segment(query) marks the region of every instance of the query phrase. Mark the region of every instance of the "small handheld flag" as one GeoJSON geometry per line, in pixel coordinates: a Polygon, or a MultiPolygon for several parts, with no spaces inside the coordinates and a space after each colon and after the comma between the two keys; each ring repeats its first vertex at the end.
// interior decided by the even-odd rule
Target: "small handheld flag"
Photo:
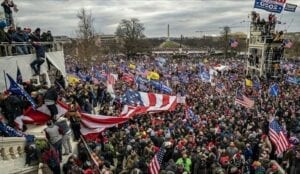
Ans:
{"type": "Polygon", "coordinates": [[[237,40],[234,39],[230,39],[229,44],[232,48],[234,48],[238,47],[238,43],[237,40]]]}

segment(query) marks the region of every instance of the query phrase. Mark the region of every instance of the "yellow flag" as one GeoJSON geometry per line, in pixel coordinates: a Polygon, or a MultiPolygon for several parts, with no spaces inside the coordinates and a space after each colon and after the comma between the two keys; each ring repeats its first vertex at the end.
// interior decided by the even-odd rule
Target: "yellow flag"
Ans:
{"type": "Polygon", "coordinates": [[[135,69],[136,67],[136,65],[134,64],[129,64],[129,68],[131,69],[135,69]]]}
{"type": "Polygon", "coordinates": [[[246,86],[251,87],[253,86],[253,84],[252,80],[246,79],[246,86]]]}
{"type": "Polygon", "coordinates": [[[74,76],[70,75],[67,77],[68,83],[72,84],[77,83],[81,82],[80,81],[80,79],[74,76]]]}
{"type": "Polygon", "coordinates": [[[152,71],[148,73],[147,78],[148,79],[159,80],[160,77],[158,73],[152,71]]]}

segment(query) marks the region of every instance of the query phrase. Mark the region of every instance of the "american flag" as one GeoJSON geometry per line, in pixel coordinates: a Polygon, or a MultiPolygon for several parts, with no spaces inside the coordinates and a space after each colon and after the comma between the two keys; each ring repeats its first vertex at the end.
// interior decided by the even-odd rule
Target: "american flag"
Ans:
{"type": "Polygon", "coordinates": [[[225,92],[225,87],[223,83],[217,83],[216,85],[216,89],[215,90],[219,93],[223,93],[224,90],[225,92]]]}
{"type": "Polygon", "coordinates": [[[238,42],[236,40],[232,39],[231,38],[229,43],[232,48],[236,48],[238,46],[238,42]]]}
{"type": "Polygon", "coordinates": [[[248,98],[244,95],[242,93],[240,90],[237,90],[235,100],[235,104],[239,104],[247,108],[252,108],[254,105],[254,101],[248,98]]]}
{"type": "Polygon", "coordinates": [[[122,78],[121,79],[126,82],[129,83],[133,83],[134,81],[134,76],[131,74],[127,73],[123,73],[122,78]]]}
{"type": "Polygon", "coordinates": [[[143,106],[144,104],[141,98],[141,96],[139,92],[129,89],[130,90],[127,90],[122,98],[122,103],[125,104],[133,106],[143,106]]]}
{"type": "Polygon", "coordinates": [[[274,118],[270,123],[269,126],[269,136],[271,140],[276,146],[276,154],[280,154],[288,149],[289,145],[289,143],[286,137],[282,128],[279,124],[274,118]]]}
{"type": "Polygon", "coordinates": [[[151,161],[149,165],[149,168],[150,174],[158,174],[160,173],[160,169],[163,161],[164,156],[166,152],[166,151],[162,146],[157,153],[155,155],[151,161]]]}
{"type": "Polygon", "coordinates": [[[177,97],[175,96],[166,95],[162,94],[148,93],[135,91],[131,89],[130,89],[126,91],[122,98],[122,102],[130,106],[139,106],[140,109],[146,111],[144,112],[156,111],[160,111],[173,110],[176,105],[177,97]]]}
{"type": "Polygon", "coordinates": [[[110,85],[114,86],[116,82],[117,79],[115,74],[109,73],[107,76],[107,84],[110,85]]]}
{"type": "Polygon", "coordinates": [[[167,111],[174,110],[176,106],[177,102],[177,96],[172,96],[160,94],[149,93],[133,91],[134,90],[127,90],[121,100],[126,104],[123,108],[121,113],[116,116],[110,116],[96,115],[84,113],[80,113],[81,115],[81,132],[85,137],[94,134],[104,131],[106,127],[107,128],[113,127],[117,125],[125,122],[136,115],[151,112],[167,111]]]}
{"type": "MultiPolygon", "coordinates": [[[[50,115],[50,111],[48,108],[44,103],[43,105],[35,109],[35,110],[31,107],[26,110],[23,114],[24,115],[22,119],[25,123],[32,124],[44,124],[49,120],[51,113],[50,115]]],[[[62,101],[57,101],[56,107],[57,107],[58,112],[57,116],[61,116],[63,115],[67,112],[69,108],[67,104],[60,102],[62,101]]]]}
{"type": "Polygon", "coordinates": [[[122,98],[122,102],[127,105],[124,106],[122,112],[117,116],[108,116],[96,115],[81,113],[81,122],[82,126],[81,129],[81,133],[86,136],[92,133],[95,133],[103,131],[106,128],[112,127],[125,122],[137,114],[141,114],[149,112],[170,111],[175,109],[177,102],[177,97],[168,95],[151,93],[139,92],[131,90],[127,90],[122,98]]]}
{"type": "Polygon", "coordinates": [[[283,42],[284,49],[285,48],[290,48],[294,45],[293,44],[290,39],[285,39],[283,42]]]}

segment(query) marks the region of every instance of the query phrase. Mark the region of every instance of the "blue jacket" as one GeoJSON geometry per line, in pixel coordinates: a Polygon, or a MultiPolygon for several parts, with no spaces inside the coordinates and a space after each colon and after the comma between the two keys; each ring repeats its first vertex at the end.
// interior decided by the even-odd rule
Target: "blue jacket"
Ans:
{"type": "Polygon", "coordinates": [[[39,58],[45,58],[45,50],[43,46],[35,44],[33,44],[33,46],[36,50],[36,57],[39,58]]]}

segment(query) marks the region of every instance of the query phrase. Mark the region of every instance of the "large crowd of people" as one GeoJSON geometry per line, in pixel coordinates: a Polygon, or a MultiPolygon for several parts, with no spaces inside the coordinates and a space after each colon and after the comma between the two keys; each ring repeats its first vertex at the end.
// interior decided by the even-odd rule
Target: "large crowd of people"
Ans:
{"type": "MultiPolygon", "coordinates": [[[[35,86],[24,82],[24,88],[34,99],[38,105],[46,104],[51,114],[51,119],[47,122],[46,135],[49,144],[37,153],[37,148],[29,148],[29,159],[39,158],[35,154],[42,154],[41,160],[55,173],[60,173],[60,164],[63,155],[69,155],[67,163],[61,165],[64,173],[94,173],[98,171],[102,173],[150,173],[149,166],[154,156],[163,148],[164,152],[160,166],[160,173],[189,173],[193,174],[212,173],[226,173],[230,174],[251,173],[288,173],[295,174],[300,172],[299,164],[300,160],[299,132],[300,128],[300,106],[299,102],[300,92],[299,86],[286,82],[286,76],[296,72],[298,67],[297,63],[290,69],[285,70],[278,79],[260,78],[260,84],[259,89],[244,85],[246,77],[243,60],[228,60],[209,58],[202,63],[197,59],[174,60],[167,57],[165,64],[161,65],[152,56],[148,56],[131,62],[125,61],[118,57],[114,57],[110,61],[92,65],[82,64],[70,57],[66,57],[66,68],[69,74],[76,74],[82,79],[77,82],[66,84],[62,77],[58,77],[55,83],[57,87],[35,86]],[[123,107],[122,96],[126,90],[130,89],[147,92],[161,93],[163,92],[150,85],[143,86],[125,80],[121,77],[129,74],[136,75],[138,68],[142,68],[157,72],[160,76],[159,81],[166,83],[173,91],[168,95],[178,95],[186,97],[185,104],[177,104],[175,111],[166,111],[155,113],[146,113],[141,116],[137,116],[122,124],[115,127],[108,128],[92,138],[86,137],[85,142],[80,137],[80,116],[79,112],[100,115],[118,115],[123,107]],[[277,147],[270,141],[269,126],[271,118],[277,120],[289,141],[289,147],[284,153],[275,154],[277,147]],[[229,69],[215,73],[214,80],[210,83],[204,82],[198,78],[199,64],[210,68],[219,64],[228,65],[229,69]],[[244,95],[255,101],[255,106],[251,109],[235,104],[236,89],[242,88],[244,95]],[[114,86],[115,96],[110,95],[105,82],[105,76],[108,72],[118,74],[119,78],[114,86]],[[57,118],[56,98],[70,105],[70,110],[62,118],[57,118]],[[269,95],[269,87],[276,82],[280,89],[280,94],[276,97],[269,95]],[[71,132],[75,141],[78,141],[78,154],[74,154],[70,145],[71,132]],[[225,87],[222,93],[217,92],[216,83],[222,83],[225,87]],[[193,112],[196,119],[187,116],[186,109],[187,105],[193,112]],[[186,75],[186,80],[178,78],[181,74],[186,75]],[[130,68],[133,63],[136,67],[130,68]],[[99,78],[99,72],[103,77],[99,78]]],[[[30,103],[20,100],[16,95],[2,94],[1,99],[2,114],[10,120],[11,127],[16,115],[30,103]],[[12,110],[6,109],[9,107],[15,108],[12,110]]]]}
{"type": "MultiPolygon", "coordinates": [[[[44,130],[46,141],[29,139],[26,146],[26,165],[37,165],[33,161],[42,162],[38,167],[42,170],[49,170],[55,174],[60,174],[61,170],[66,174],[149,174],[282,174],[300,174],[300,93],[299,82],[291,83],[287,81],[287,77],[299,78],[299,62],[289,63],[293,66],[282,66],[281,75],[276,78],[247,76],[245,72],[245,61],[237,59],[224,59],[207,56],[205,59],[188,56],[184,59],[175,59],[168,57],[157,59],[152,55],[140,59],[128,60],[122,57],[114,56],[100,63],[83,63],[69,56],[65,57],[66,71],[80,80],[66,82],[63,76],[59,72],[53,85],[43,84],[36,86],[27,81],[20,85],[30,95],[38,107],[44,105],[50,111],[49,119],[44,130]],[[180,98],[185,98],[185,102],[178,102],[175,109],[168,111],[144,113],[131,118],[124,123],[108,127],[104,130],[90,136],[82,136],[80,131],[82,126],[81,113],[93,114],[98,117],[119,115],[125,103],[123,97],[127,90],[140,91],[150,93],[162,93],[180,98]],[[146,76],[150,72],[154,72],[158,77],[154,81],[167,86],[169,90],[164,90],[150,83],[138,84],[136,78],[146,76]],[[275,128],[281,133],[281,138],[287,140],[286,144],[279,144],[274,141],[270,128],[274,121],[279,125],[275,128]],[[241,92],[247,99],[254,101],[254,106],[246,107],[236,103],[237,91],[241,92]],[[201,79],[201,73],[204,69],[208,71],[223,64],[227,69],[215,70],[208,76],[212,78],[208,81],[201,79]],[[107,88],[108,74],[115,74],[114,94],[107,88]],[[62,115],[58,115],[57,101],[68,105],[68,111],[62,115]],[[270,89],[275,83],[279,89],[275,96],[270,94],[270,89]],[[77,142],[77,154],[71,144],[71,139],[77,142]],[[68,158],[67,162],[62,164],[63,155],[68,158]],[[244,80],[257,82],[251,85],[244,80]],[[279,145],[285,146],[281,152],[280,149],[279,145]],[[223,88],[217,90],[220,83],[223,88]]],[[[39,68],[45,60],[45,49],[51,49],[51,46],[41,46],[40,41],[54,41],[50,31],[42,34],[39,28],[31,33],[31,29],[18,27],[14,30],[11,7],[16,13],[17,7],[12,1],[6,0],[1,4],[5,10],[6,20],[10,27],[6,33],[2,27],[0,31],[0,42],[30,42],[35,49],[37,58],[31,63],[31,67],[34,71],[35,75],[39,75],[39,68]]],[[[1,122],[5,122],[9,126],[26,133],[27,127],[15,124],[15,119],[31,106],[31,102],[24,97],[6,91],[0,94],[1,122]]],[[[269,35],[276,22],[274,14],[269,16],[268,22],[261,20],[258,13],[252,13],[252,21],[265,35],[269,35]]],[[[17,54],[30,54],[27,45],[16,45],[15,49],[17,54]]],[[[9,136],[4,132],[0,132],[2,136],[9,136]]],[[[277,141],[285,143],[283,139],[277,141]]]]}

